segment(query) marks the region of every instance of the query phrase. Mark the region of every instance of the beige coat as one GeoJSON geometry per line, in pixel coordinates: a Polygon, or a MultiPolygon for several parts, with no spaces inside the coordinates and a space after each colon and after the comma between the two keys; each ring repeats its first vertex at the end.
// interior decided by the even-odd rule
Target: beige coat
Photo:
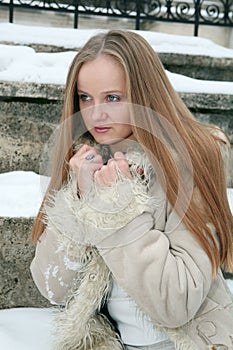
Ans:
{"type": "Polygon", "coordinates": [[[31,266],[32,276],[41,293],[54,304],[67,304],[66,308],[57,317],[58,340],[56,348],[65,350],[84,349],[122,349],[121,341],[101,311],[102,304],[110,289],[113,275],[121,287],[135,300],[141,313],[149,316],[155,327],[164,329],[174,343],[176,349],[216,349],[233,349],[233,299],[220,271],[215,279],[212,278],[212,270],[209,258],[184,225],[181,220],[171,208],[161,187],[155,178],[152,168],[145,156],[139,152],[127,153],[128,161],[144,167],[144,182],[138,175],[131,179],[122,178],[117,184],[104,191],[93,189],[89,196],[80,200],[76,194],[75,182],[71,179],[52,199],[53,205],[46,207],[47,221],[47,228],[36,248],[36,254],[31,266]]]}

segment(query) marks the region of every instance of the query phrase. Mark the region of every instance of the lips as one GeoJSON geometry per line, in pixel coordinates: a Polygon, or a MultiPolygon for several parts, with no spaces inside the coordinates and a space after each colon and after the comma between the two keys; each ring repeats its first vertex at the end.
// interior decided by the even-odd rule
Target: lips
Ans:
{"type": "Polygon", "coordinates": [[[107,132],[112,128],[108,127],[96,127],[94,128],[95,132],[99,133],[103,133],[107,132]]]}

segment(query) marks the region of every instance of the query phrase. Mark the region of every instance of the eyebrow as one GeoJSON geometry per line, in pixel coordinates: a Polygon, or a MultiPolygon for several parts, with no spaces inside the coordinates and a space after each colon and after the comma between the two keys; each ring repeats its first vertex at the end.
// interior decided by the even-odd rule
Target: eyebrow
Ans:
{"type": "MultiPolygon", "coordinates": [[[[113,90],[115,89],[110,89],[112,90],[101,91],[100,94],[105,94],[118,93],[123,94],[123,91],[117,89],[113,90]]],[[[78,89],[79,94],[80,93],[83,93],[90,94],[87,92],[83,89],[78,89]]]]}
{"type": "Polygon", "coordinates": [[[110,89],[112,90],[103,91],[99,92],[102,94],[117,93],[123,93],[123,91],[116,89],[110,89]]]}

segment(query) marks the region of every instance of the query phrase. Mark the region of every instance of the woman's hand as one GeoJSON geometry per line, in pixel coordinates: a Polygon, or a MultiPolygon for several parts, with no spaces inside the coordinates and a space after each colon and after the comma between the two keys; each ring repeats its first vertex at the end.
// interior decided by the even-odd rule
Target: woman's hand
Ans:
{"type": "Polygon", "coordinates": [[[102,168],[103,164],[103,160],[95,148],[85,144],[80,148],[70,160],[69,163],[71,169],[75,175],[77,180],[79,194],[82,195],[90,189],[93,183],[94,179],[94,173],[102,168]]]}
{"type": "Polygon", "coordinates": [[[127,160],[122,152],[117,152],[114,154],[114,158],[109,160],[107,164],[102,166],[101,168],[96,170],[94,176],[95,183],[100,187],[109,186],[118,181],[119,177],[118,172],[119,170],[126,176],[130,178],[132,177],[127,160]]]}

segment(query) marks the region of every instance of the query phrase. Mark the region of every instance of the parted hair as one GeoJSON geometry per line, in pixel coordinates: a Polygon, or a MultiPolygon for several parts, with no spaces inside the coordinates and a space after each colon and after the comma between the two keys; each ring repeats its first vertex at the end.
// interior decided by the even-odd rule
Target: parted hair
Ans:
{"type": "MultiPolygon", "coordinates": [[[[164,68],[158,56],[148,42],[140,35],[132,31],[112,30],[92,37],[76,55],[70,67],[66,84],[63,112],[60,124],[66,125],[61,130],[57,146],[57,150],[50,182],[47,192],[34,224],[32,234],[33,242],[37,241],[45,229],[43,209],[44,202],[51,191],[58,190],[67,179],[70,159],[73,155],[73,135],[74,119],[69,123],[63,123],[79,111],[77,79],[80,69],[85,62],[92,61],[102,54],[109,55],[120,63],[125,73],[128,100],[131,104],[145,107],[148,112],[148,118],[137,113],[133,114],[133,133],[136,139],[142,146],[150,159],[156,174],[158,170],[158,163],[163,175],[163,185],[166,190],[167,199],[171,206],[175,207],[183,222],[207,253],[211,261],[214,275],[221,264],[230,272],[233,268],[233,237],[232,228],[233,219],[227,197],[226,172],[221,150],[230,146],[226,135],[213,126],[204,125],[195,119],[171,84],[164,68]],[[193,180],[192,196],[188,199],[184,181],[180,181],[179,166],[185,166],[184,162],[177,163],[176,159],[181,153],[181,144],[171,139],[165,127],[158,120],[157,116],[161,116],[177,133],[182,141],[182,147],[186,149],[191,162],[192,168],[190,174],[193,180]],[[159,127],[167,142],[162,142],[158,134],[159,127]],[[178,194],[182,197],[181,204],[177,205],[178,194]],[[171,146],[172,151],[166,146],[168,142],[171,146]],[[218,235],[213,234],[213,226],[218,235]],[[155,110],[155,114],[149,112],[155,110]]],[[[82,122],[80,117],[80,126],[82,122]]]]}

